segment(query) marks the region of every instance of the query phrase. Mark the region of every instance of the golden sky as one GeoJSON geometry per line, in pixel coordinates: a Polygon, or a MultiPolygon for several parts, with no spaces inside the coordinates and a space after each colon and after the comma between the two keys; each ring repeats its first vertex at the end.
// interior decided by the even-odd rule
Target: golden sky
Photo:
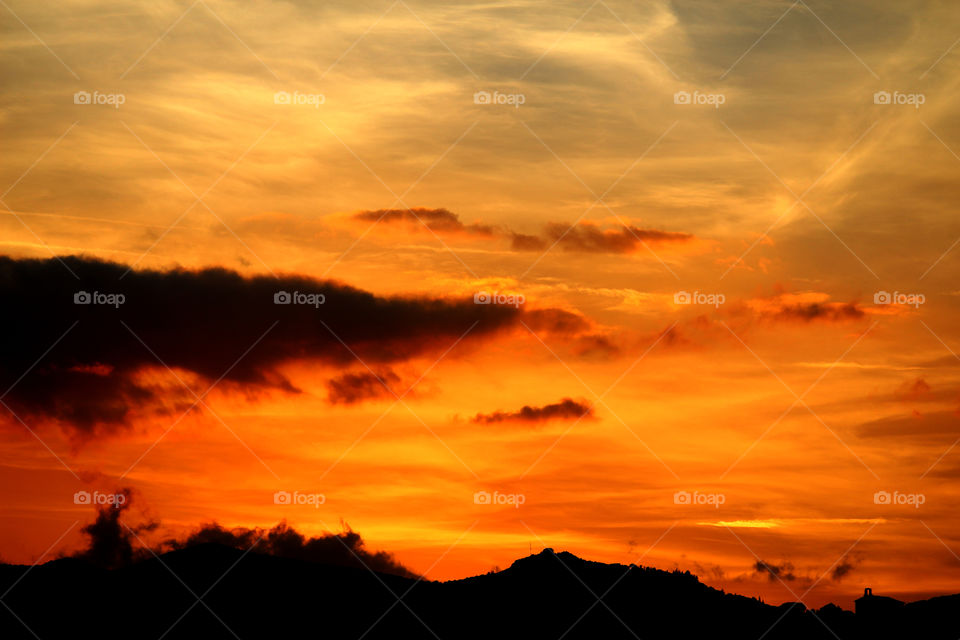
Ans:
{"type": "MultiPolygon", "coordinates": [[[[4,0],[1,13],[0,253],[16,260],[77,255],[146,270],[224,268],[246,276],[328,278],[386,299],[442,299],[470,305],[479,291],[524,296],[517,316],[506,329],[459,339],[471,324],[377,364],[292,353],[269,366],[298,390],[217,379],[245,350],[225,354],[216,373],[154,361],[135,373],[152,384],[212,389],[195,412],[139,412],[121,427],[78,429],[39,410],[24,424],[7,414],[0,436],[0,558],[24,563],[81,545],[79,530],[95,513],[72,500],[74,492],[132,487],[144,516],[161,520],[158,540],[215,520],[227,526],[271,526],[282,519],[311,535],[348,525],[416,571],[440,580],[483,572],[549,545],[592,559],[690,570],[715,587],[776,601],[849,604],[864,588],[909,598],[960,591],[960,490],[960,332],[957,328],[960,176],[960,14],[952,2],[808,1],[498,3],[380,2],[65,2],[52,5],[4,0]],[[273,504],[277,490],[326,496],[320,507],[273,504]],[[474,504],[477,491],[523,496],[521,505],[474,504]],[[707,503],[677,504],[677,491],[707,503]],[[390,386],[365,385],[374,371],[390,386]]],[[[40,358],[76,317],[27,346],[40,358]]]]}

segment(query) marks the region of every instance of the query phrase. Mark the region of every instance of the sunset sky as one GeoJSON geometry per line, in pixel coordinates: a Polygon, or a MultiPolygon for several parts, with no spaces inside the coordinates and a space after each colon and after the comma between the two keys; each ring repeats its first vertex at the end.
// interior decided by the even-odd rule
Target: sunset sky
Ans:
{"type": "Polygon", "coordinates": [[[0,285],[7,333],[0,340],[0,560],[28,564],[77,549],[96,511],[73,500],[75,492],[133,490],[129,522],[160,521],[146,539],[155,544],[213,521],[229,527],[270,527],[283,520],[311,536],[348,526],[416,572],[441,580],[482,573],[548,546],[594,560],[690,570],[711,586],[767,600],[851,606],[864,587],[908,600],[960,591],[960,284],[960,13],[952,2],[786,0],[597,2],[274,1],[34,2],[1,0],[0,285]],[[273,305],[273,290],[325,293],[324,305],[273,305]],[[125,294],[122,306],[73,304],[76,291],[125,294]],[[325,496],[322,506],[274,504],[277,491],[325,496]],[[517,496],[522,504],[476,504],[479,491],[517,496]],[[474,304],[482,292],[501,295],[489,305],[474,304]],[[707,502],[684,504],[679,491],[707,502]]]}

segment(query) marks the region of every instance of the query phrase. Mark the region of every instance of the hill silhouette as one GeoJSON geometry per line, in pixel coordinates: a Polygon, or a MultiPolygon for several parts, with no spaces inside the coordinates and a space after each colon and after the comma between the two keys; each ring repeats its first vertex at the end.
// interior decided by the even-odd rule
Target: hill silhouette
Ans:
{"type": "Polygon", "coordinates": [[[777,607],[709,587],[687,572],[593,562],[550,549],[518,560],[503,571],[447,582],[435,582],[359,568],[270,555],[205,541],[114,569],[105,569],[84,558],[61,558],[36,567],[0,564],[0,637],[7,639],[111,638],[267,638],[316,636],[335,638],[505,638],[557,640],[561,638],[753,638],[757,639],[878,638],[954,638],[960,636],[960,595],[937,598],[887,609],[879,623],[830,604],[814,612],[795,602],[777,607]]]}

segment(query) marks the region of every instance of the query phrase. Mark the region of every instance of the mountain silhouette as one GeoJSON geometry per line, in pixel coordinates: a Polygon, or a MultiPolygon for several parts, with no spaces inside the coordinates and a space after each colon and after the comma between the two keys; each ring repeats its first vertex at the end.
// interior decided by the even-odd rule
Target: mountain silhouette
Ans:
{"type": "Polygon", "coordinates": [[[283,637],[473,639],[662,638],[823,639],[893,638],[956,639],[960,634],[960,594],[906,604],[869,594],[857,600],[857,614],[830,604],[814,612],[795,602],[773,607],[756,599],[712,589],[690,573],[587,561],[567,552],[544,551],[515,561],[508,569],[455,581],[435,582],[347,567],[273,556],[206,542],[115,569],[103,569],[82,558],[61,558],[36,567],[0,564],[0,639],[117,638],[233,638],[247,639],[283,637]]]}

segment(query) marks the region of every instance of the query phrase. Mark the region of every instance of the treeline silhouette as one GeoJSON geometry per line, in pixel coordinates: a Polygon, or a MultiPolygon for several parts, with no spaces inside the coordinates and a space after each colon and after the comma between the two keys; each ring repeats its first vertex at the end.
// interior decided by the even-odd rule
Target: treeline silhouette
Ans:
{"type": "Polygon", "coordinates": [[[0,565],[0,637],[5,639],[114,638],[235,638],[246,639],[291,637],[441,639],[506,638],[559,640],[563,638],[658,638],[819,639],[893,638],[956,639],[960,634],[960,595],[877,608],[871,618],[829,605],[813,612],[796,603],[774,606],[706,586],[691,573],[586,561],[568,553],[549,550],[517,560],[506,570],[444,583],[379,572],[360,566],[347,566],[271,554],[198,539],[193,544],[109,570],[86,557],[61,558],[39,566],[0,565]]]}
{"type": "Polygon", "coordinates": [[[98,505],[96,520],[82,529],[88,546],[72,555],[37,566],[0,565],[0,639],[119,638],[237,638],[241,640],[284,637],[475,639],[503,638],[561,640],[565,638],[698,638],[840,640],[900,638],[955,639],[960,635],[960,594],[908,604],[869,591],[856,601],[856,614],[831,604],[814,611],[797,602],[773,607],[758,600],[710,588],[691,573],[586,561],[571,554],[550,549],[515,561],[507,570],[444,583],[425,580],[384,552],[369,552],[360,536],[343,523],[343,532],[308,538],[283,522],[272,528],[225,528],[213,522],[179,539],[168,539],[151,548],[144,545],[140,533],[156,531],[158,523],[150,521],[130,527],[122,518],[132,505],[134,493],[122,488],[112,506],[98,505]]]}

